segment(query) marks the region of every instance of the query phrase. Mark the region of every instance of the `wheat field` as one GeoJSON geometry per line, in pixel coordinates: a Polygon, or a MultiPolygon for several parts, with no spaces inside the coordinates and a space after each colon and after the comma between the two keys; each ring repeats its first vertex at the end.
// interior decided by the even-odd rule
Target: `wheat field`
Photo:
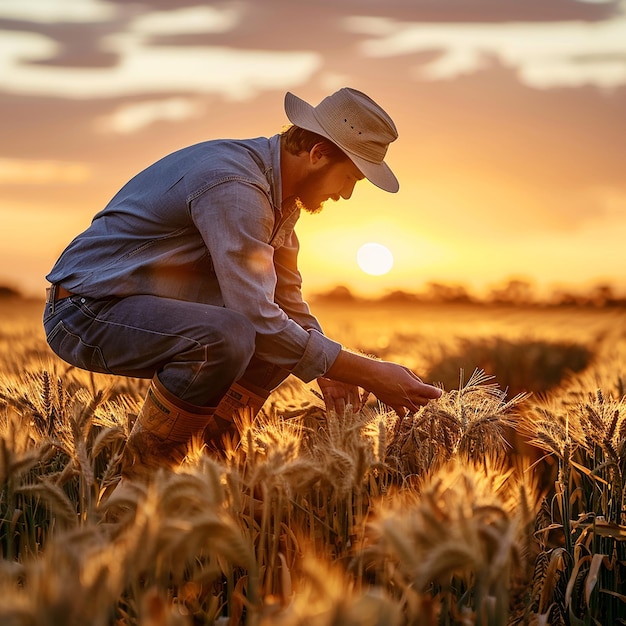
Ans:
{"type": "Polygon", "coordinates": [[[6,626],[109,625],[173,626],[215,624],[268,626],[421,625],[612,625],[626,622],[626,310],[618,308],[527,308],[448,305],[322,305],[316,310],[328,334],[350,347],[376,357],[402,362],[445,391],[441,398],[402,420],[372,398],[359,413],[326,414],[315,387],[290,378],[272,395],[257,418],[239,415],[240,438],[213,452],[194,441],[177,471],[161,471],[150,485],[133,485],[126,493],[110,496],[118,480],[121,453],[148,381],[95,375],[66,366],[47,349],[40,323],[42,302],[9,299],[0,302],[0,623],[6,626]]]}

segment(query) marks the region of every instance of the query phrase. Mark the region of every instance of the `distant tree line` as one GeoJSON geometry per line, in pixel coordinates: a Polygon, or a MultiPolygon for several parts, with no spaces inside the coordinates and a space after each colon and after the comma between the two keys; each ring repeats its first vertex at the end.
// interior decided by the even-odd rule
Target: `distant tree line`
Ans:
{"type": "MultiPolygon", "coordinates": [[[[398,304],[415,303],[476,304],[510,306],[547,306],[620,307],[626,307],[626,296],[617,294],[612,285],[605,283],[597,284],[584,293],[576,293],[561,289],[553,290],[548,297],[539,298],[530,282],[519,279],[512,279],[500,286],[492,287],[485,296],[479,297],[470,293],[464,285],[427,282],[424,290],[417,293],[400,290],[393,290],[377,298],[366,298],[354,295],[348,287],[341,285],[335,287],[326,292],[315,294],[313,300],[339,303],[360,302],[374,302],[398,304]]],[[[0,285],[0,299],[23,297],[18,290],[10,286],[0,285]]]]}
{"type": "Polygon", "coordinates": [[[423,291],[417,293],[400,290],[391,291],[377,298],[365,298],[353,294],[347,286],[339,285],[324,293],[315,294],[312,300],[342,303],[357,302],[375,302],[395,304],[423,303],[442,304],[474,304],[478,305],[563,307],[570,306],[595,307],[626,307],[626,296],[619,296],[610,284],[602,283],[594,286],[583,293],[570,292],[564,289],[555,289],[546,297],[540,298],[530,282],[519,279],[511,279],[502,285],[493,287],[482,297],[471,294],[465,286],[456,284],[447,284],[436,282],[427,282],[423,291]]]}
{"type": "Polygon", "coordinates": [[[0,285],[0,299],[5,298],[14,298],[21,297],[21,293],[17,290],[13,288],[8,286],[0,285]]]}

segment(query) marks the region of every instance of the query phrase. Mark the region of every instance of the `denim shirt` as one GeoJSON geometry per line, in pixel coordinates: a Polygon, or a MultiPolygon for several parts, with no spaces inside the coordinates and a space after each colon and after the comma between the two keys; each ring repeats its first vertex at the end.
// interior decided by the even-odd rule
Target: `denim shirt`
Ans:
{"type": "Polygon", "coordinates": [[[283,214],[281,205],[280,137],[245,140],[213,140],[187,147],[162,158],[130,180],[94,218],[90,226],[69,244],[46,278],[74,293],[96,298],[147,294],[226,307],[243,313],[256,327],[256,356],[285,368],[306,382],[325,374],[338,355],[342,346],[323,335],[319,322],[311,313],[301,294],[301,276],[297,267],[299,244],[294,228],[299,216],[297,208],[283,214]]]}

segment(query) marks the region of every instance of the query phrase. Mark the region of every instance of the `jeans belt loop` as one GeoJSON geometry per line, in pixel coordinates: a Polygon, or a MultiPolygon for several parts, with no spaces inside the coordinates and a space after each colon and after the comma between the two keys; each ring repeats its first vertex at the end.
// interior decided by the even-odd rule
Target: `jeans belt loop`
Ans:
{"type": "Polygon", "coordinates": [[[46,301],[49,306],[49,310],[52,315],[55,311],[55,306],[57,286],[56,284],[51,284],[51,286],[46,289],[46,301]]]}

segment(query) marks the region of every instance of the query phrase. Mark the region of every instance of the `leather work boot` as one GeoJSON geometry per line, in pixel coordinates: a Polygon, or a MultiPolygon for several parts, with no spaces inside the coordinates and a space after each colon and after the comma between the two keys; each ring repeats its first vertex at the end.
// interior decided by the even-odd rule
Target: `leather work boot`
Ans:
{"type": "Polygon", "coordinates": [[[164,387],[155,374],[152,380],[143,405],[130,433],[123,452],[122,459],[121,474],[123,479],[138,479],[147,480],[158,468],[167,467],[175,468],[184,458],[187,445],[193,436],[202,434],[206,426],[211,422],[215,407],[201,407],[190,404],[178,398],[164,387]]]}
{"type": "Polygon", "coordinates": [[[270,392],[260,387],[255,386],[247,382],[243,383],[239,381],[232,384],[217,406],[204,431],[204,442],[211,447],[221,447],[222,438],[226,435],[236,440],[240,435],[234,418],[239,415],[248,409],[253,417],[259,413],[270,392]]]}

